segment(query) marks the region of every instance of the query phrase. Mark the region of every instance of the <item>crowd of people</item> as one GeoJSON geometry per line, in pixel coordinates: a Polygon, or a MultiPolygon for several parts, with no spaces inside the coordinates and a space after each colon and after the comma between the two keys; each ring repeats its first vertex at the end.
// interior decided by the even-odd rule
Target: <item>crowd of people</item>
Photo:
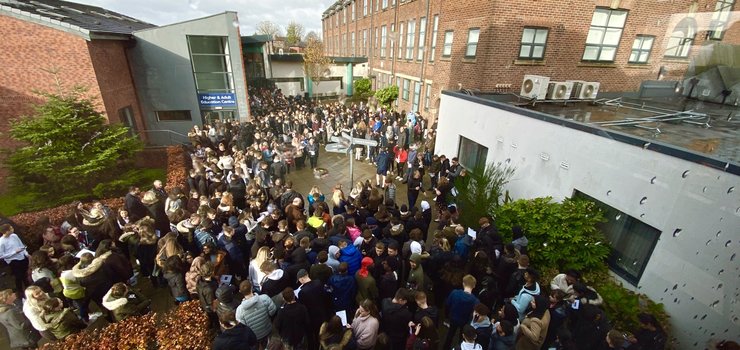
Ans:
{"type": "Polygon", "coordinates": [[[144,192],[133,186],[125,196],[125,206],[115,211],[96,201],[89,206],[79,203],[60,227],[45,223],[40,250],[30,253],[10,225],[0,225],[0,258],[10,265],[17,289],[0,291],[0,322],[8,330],[13,348],[34,348],[40,336],[52,342],[84,329],[97,314],[89,313],[91,300],[111,323],[148,312],[151,301],[136,288],[147,279],[156,288],[168,288],[175,304],[198,299],[216,334],[213,349],[443,349],[486,350],[523,349],[664,349],[667,335],[651,314],[640,314],[641,327],[628,335],[610,327],[597,291],[583,282],[579,271],[570,270],[558,275],[547,285],[540,285],[539,267],[528,264],[526,233],[515,227],[512,242],[504,242],[492,217],[481,217],[474,239],[459,222],[459,213],[452,203],[453,187],[466,172],[456,159],[434,155],[434,127],[417,113],[394,113],[366,105],[320,104],[308,99],[286,97],[275,89],[254,89],[249,93],[254,117],[250,122],[220,121],[191,129],[191,163],[186,187],[166,190],[160,180],[144,192]],[[319,146],[344,133],[377,141],[378,147],[358,147],[355,155],[375,164],[377,178],[359,182],[347,192],[338,184],[325,196],[317,186],[304,196],[295,189],[287,174],[304,166],[319,167],[319,146]],[[397,197],[397,181],[408,184],[406,203],[397,197]],[[428,193],[433,203],[419,199],[419,193],[428,193]],[[431,181],[426,188],[425,173],[431,181]]]}

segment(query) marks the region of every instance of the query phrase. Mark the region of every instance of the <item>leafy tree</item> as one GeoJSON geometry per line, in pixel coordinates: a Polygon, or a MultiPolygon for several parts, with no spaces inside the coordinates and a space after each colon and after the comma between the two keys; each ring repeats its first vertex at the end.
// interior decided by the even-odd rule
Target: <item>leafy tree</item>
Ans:
{"type": "Polygon", "coordinates": [[[10,136],[26,145],[14,151],[6,161],[11,171],[14,186],[61,197],[68,194],[88,193],[93,184],[119,173],[121,169],[144,146],[137,138],[129,136],[130,130],[119,124],[107,124],[105,116],[96,110],[93,101],[83,95],[85,90],[78,88],[67,94],[57,94],[41,93],[47,101],[36,107],[35,115],[23,117],[11,122],[10,136]]]}
{"type": "Polygon", "coordinates": [[[318,86],[322,78],[327,74],[331,60],[330,58],[324,55],[324,48],[323,43],[319,40],[310,40],[307,44],[303,57],[304,61],[304,73],[312,79],[314,83],[318,86]]]}
{"type": "Polygon", "coordinates": [[[304,40],[304,42],[308,42],[312,40],[322,41],[320,40],[322,40],[320,36],[314,31],[310,31],[305,35],[304,40]]]}
{"type": "Polygon", "coordinates": [[[377,100],[382,106],[390,111],[392,102],[396,100],[399,95],[399,91],[398,86],[392,85],[385,88],[378,90],[376,90],[374,95],[377,100]]]}
{"type": "Polygon", "coordinates": [[[260,21],[256,26],[256,33],[262,35],[270,35],[274,38],[276,36],[282,36],[282,30],[280,26],[270,21],[260,21]]]}
{"type": "Polygon", "coordinates": [[[356,94],[362,98],[367,98],[373,96],[372,85],[371,79],[363,78],[355,81],[354,86],[356,94]]]}
{"type": "Polygon", "coordinates": [[[294,46],[299,44],[304,35],[304,26],[294,21],[291,21],[288,25],[286,29],[286,46],[294,46]]]}
{"type": "Polygon", "coordinates": [[[500,162],[498,163],[481,164],[467,172],[466,176],[458,178],[454,186],[458,192],[456,199],[456,203],[460,206],[461,222],[466,225],[475,226],[481,217],[491,215],[497,211],[503,192],[503,188],[508,182],[516,169],[500,162]]]}

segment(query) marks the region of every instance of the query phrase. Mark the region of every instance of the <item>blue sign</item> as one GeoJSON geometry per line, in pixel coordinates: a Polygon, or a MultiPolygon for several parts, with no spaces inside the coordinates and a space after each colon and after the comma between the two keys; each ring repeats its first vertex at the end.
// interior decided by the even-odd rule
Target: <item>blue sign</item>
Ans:
{"type": "Polygon", "coordinates": [[[199,105],[202,107],[216,108],[217,107],[237,107],[236,97],[234,93],[198,93],[199,105]]]}

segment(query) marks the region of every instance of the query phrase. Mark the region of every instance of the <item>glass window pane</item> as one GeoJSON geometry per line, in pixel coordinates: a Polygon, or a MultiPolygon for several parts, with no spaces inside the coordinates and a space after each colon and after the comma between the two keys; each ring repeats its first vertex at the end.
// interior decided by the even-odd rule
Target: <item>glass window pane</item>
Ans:
{"type": "Polygon", "coordinates": [[[445,35],[445,39],[444,41],[445,45],[451,44],[453,40],[453,32],[446,32],[445,35]]]}
{"type": "Polygon", "coordinates": [[[521,47],[519,56],[522,57],[530,57],[530,54],[531,46],[527,45],[522,45],[521,47]]]}
{"type": "Polygon", "coordinates": [[[546,43],[548,30],[540,29],[536,31],[536,34],[534,42],[538,44],[542,44],[546,43]]]}
{"type": "Polygon", "coordinates": [[[522,39],[522,43],[532,43],[534,40],[535,33],[535,29],[527,28],[525,28],[523,32],[522,39]]]}
{"type": "Polygon", "coordinates": [[[544,46],[534,46],[532,56],[534,58],[542,58],[544,53],[544,46]]]}
{"type": "Polygon", "coordinates": [[[642,48],[642,49],[647,50],[651,50],[653,44],[654,38],[652,37],[646,37],[643,39],[642,48]]]}
{"type": "Polygon", "coordinates": [[[638,52],[633,50],[630,55],[629,62],[637,62],[638,52]]]}
{"type": "Polygon", "coordinates": [[[618,45],[621,35],[622,30],[620,29],[615,29],[609,28],[608,30],[607,28],[605,35],[603,39],[603,44],[606,45],[618,45]]]}
{"type": "Polygon", "coordinates": [[[586,43],[593,44],[601,44],[604,33],[604,29],[598,28],[591,28],[589,31],[587,38],[586,43]]]}
{"type": "Polygon", "coordinates": [[[474,29],[476,30],[470,30],[469,32],[468,39],[468,43],[477,43],[479,38],[479,29],[474,29]]]}
{"type": "Polygon", "coordinates": [[[602,26],[606,26],[609,15],[608,15],[610,11],[609,10],[601,9],[596,9],[594,12],[592,19],[591,25],[602,26]]]}
{"type": "Polygon", "coordinates": [[[613,61],[616,53],[616,48],[610,47],[602,47],[601,52],[599,56],[599,60],[606,61],[613,61]]]}
{"type": "Polygon", "coordinates": [[[477,48],[477,44],[469,44],[467,47],[466,52],[466,56],[475,56],[477,48]]]}
{"type": "Polygon", "coordinates": [[[194,72],[227,72],[225,56],[215,55],[196,55],[192,56],[194,72]]]}
{"type": "Polygon", "coordinates": [[[611,15],[609,17],[609,21],[608,26],[611,27],[624,28],[625,20],[626,22],[627,12],[623,11],[611,11],[611,15]]]}
{"type": "Polygon", "coordinates": [[[640,62],[644,63],[648,61],[649,53],[649,51],[643,51],[640,53],[639,62],[640,62]]]}
{"type": "Polygon", "coordinates": [[[642,38],[643,37],[637,37],[634,41],[632,47],[634,49],[640,49],[641,46],[643,41],[642,38]]]}
{"type": "Polygon", "coordinates": [[[231,89],[228,73],[196,73],[195,76],[198,90],[217,90],[226,91],[231,89]]]}
{"type": "Polygon", "coordinates": [[[586,60],[596,60],[598,57],[599,47],[590,46],[586,46],[584,53],[583,59],[586,60]]]}
{"type": "Polygon", "coordinates": [[[224,54],[224,43],[222,37],[208,36],[189,36],[188,38],[190,46],[191,53],[196,54],[200,53],[209,54],[224,54]]]}

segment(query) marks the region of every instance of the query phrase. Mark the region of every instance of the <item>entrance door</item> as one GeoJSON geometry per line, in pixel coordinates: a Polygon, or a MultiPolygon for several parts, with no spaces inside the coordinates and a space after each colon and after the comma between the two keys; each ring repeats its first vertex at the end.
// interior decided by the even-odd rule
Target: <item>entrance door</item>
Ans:
{"type": "Polygon", "coordinates": [[[202,118],[202,122],[205,124],[213,124],[214,121],[219,120],[226,122],[230,122],[236,119],[236,110],[201,110],[202,118]]]}

